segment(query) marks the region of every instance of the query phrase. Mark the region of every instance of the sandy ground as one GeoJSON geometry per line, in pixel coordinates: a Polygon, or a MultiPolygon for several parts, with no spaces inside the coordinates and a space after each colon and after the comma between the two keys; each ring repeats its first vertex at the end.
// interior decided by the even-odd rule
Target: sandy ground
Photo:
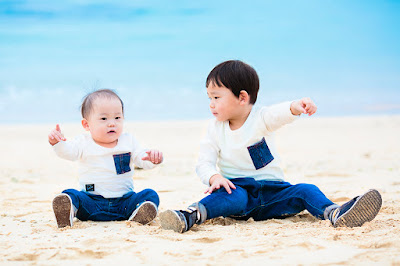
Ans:
{"type": "MultiPolygon", "coordinates": [[[[297,265],[302,264],[325,265],[352,264],[400,265],[400,116],[382,116],[376,117],[322,118],[317,117],[301,119],[277,131],[277,140],[287,181],[294,183],[304,182],[316,184],[333,202],[342,203],[371,188],[379,189],[383,198],[383,207],[375,220],[358,228],[333,228],[328,221],[317,220],[306,212],[284,220],[251,221],[237,221],[227,218],[216,218],[205,223],[184,234],[162,230],[158,219],[146,226],[128,222],[83,222],[76,220],[73,227],[60,230],[56,225],[51,206],[52,198],[64,189],[76,187],[77,164],[57,158],[47,142],[47,134],[54,125],[0,125],[0,264],[45,265],[76,265],[131,264],[183,265],[250,264],[297,265]]],[[[149,187],[158,191],[161,200],[160,211],[172,208],[181,209],[202,198],[205,187],[196,176],[194,170],[200,140],[206,129],[207,121],[187,121],[189,122],[127,123],[126,130],[136,135],[140,142],[150,148],[158,148],[164,152],[165,162],[157,168],[149,171],[137,170],[134,176],[136,191],[149,187]]],[[[66,136],[71,137],[83,132],[79,125],[61,124],[66,136]]]]}

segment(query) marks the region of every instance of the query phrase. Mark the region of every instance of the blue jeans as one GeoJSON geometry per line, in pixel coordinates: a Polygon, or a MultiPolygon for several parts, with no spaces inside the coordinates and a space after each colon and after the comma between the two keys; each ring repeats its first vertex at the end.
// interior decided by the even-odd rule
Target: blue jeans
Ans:
{"type": "Polygon", "coordinates": [[[145,201],[150,201],[154,203],[158,206],[159,204],[159,198],[157,193],[151,189],[146,189],[138,193],[130,192],[118,198],[105,198],[99,195],[95,195],[82,191],[78,191],[74,189],[68,189],[63,191],[71,197],[73,204],[77,210],[76,216],[79,220],[86,221],[88,220],[99,221],[127,220],[135,209],[139,206],[139,204],[145,201]]]}
{"type": "Polygon", "coordinates": [[[246,220],[251,217],[257,221],[275,218],[282,218],[294,215],[306,209],[314,216],[320,219],[324,219],[324,212],[327,207],[334,204],[321,192],[319,188],[311,184],[300,184],[292,185],[288,182],[272,181],[257,181],[252,178],[238,178],[229,180],[235,184],[236,189],[232,189],[232,194],[228,194],[224,188],[217,190],[200,201],[205,207],[207,211],[207,219],[223,216],[242,220],[246,220]]]}

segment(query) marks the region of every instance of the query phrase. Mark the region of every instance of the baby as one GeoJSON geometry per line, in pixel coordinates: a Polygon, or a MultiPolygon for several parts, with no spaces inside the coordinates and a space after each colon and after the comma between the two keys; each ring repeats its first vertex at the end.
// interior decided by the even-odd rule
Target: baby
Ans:
{"type": "Polygon", "coordinates": [[[113,90],[103,89],[92,92],[84,98],[81,108],[83,128],[90,133],[80,135],[71,140],[66,140],[57,124],[48,136],[49,142],[58,156],[65,159],[79,162],[79,189],[67,189],[53,199],[53,208],[58,227],[72,226],[74,216],[83,221],[89,220],[98,221],[127,220],[144,224],[150,223],[158,214],[159,197],[153,189],[146,189],[138,193],[134,192],[133,179],[133,164],[144,169],[150,169],[163,162],[163,156],[160,151],[143,149],[132,135],[123,132],[124,116],[124,109],[122,100],[113,90]]]}

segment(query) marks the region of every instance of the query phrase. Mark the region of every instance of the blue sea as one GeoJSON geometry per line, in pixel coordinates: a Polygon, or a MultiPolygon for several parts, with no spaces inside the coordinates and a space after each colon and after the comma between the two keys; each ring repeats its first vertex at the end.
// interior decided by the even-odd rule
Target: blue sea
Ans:
{"type": "Polygon", "coordinates": [[[0,119],[0,123],[60,123],[81,121],[79,107],[83,96],[94,89],[109,88],[116,90],[124,101],[127,120],[190,120],[211,118],[205,86],[206,77],[213,67],[223,61],[231,59],[243,60],[253,66],[259,74],[261,86],[257,104],[267,105],[308,96],[314,100],[318,107],[317,116],[379,115],[400,114],[400,1],[210,1],[23,1],[0,0],[0,119]]]}

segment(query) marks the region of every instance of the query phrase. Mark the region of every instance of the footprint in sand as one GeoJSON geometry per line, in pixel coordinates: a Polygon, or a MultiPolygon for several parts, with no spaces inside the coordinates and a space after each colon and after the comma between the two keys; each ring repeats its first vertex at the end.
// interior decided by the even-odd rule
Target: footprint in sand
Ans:
{"type": "Polygon", "coordinates": [[[40,254],[35,254],[26,253],[22,254],[16,257],[10,259],[10,261],[36,261],[38,259],[39,255],[40,254]]]}
{"type": "Polygon", "coordinates": [[[350,200],[350,198],[346,197],[340,197],[336,198],[333,198],[330,200],[336,203],[341,202],[346,202],[350,200]]]}
{"type": "Polygon", "coordinates": [[[90,257],[98,259],[104,258],[105,256],[109,255],[109,253],[102,251],[95,251],[87,249],[86,250],[82,250],[78,248],[70,247],[69,248],[65,248],[67,249],[75,251],[75,252],[84,257],[90,257]]]}
{"type": "Polygon", "coordinates": [[[201,237],[203,238],[193,239],[194,242],[205,243],[212,243],[217,242],[222,240],[221,238],[217,238],[201,237]]]}
{"type": "Polygon", "coordinates": [[[164,193],[173,192],[173,190],[158,190],[159,193],[164,193]]]}
{"type": "Polygon", "coordinates": [[[235,224],[239,222],[239,221],[230,218],[226,218],[218,217],[206,221],[204,224],[222,225],[225,226],[235,224]]]}
{"type": "Polygon", "coordinates": [[[298,247],[302,247],[307,249],[308,250],[317,250],[324,249],[324,247],[319,245],[314,244],[309,242],[305,242],[301,243],[295,245],[298,247]]]}
{"type": "Polygon", "coordinates": [[[196,251],[194,251],[190,252],[191,255],[196,256],[201,256],[202,254],[202,252],[198,250],[196,251]]]}
{"type": "Polygon", "coordinates": [[[317,178],[330,176],[331,177],[341,177],[346,178],[351,176],[351,175],[343,173],[324,172],[323,172],[320,172],[316,173],[306,174],[305,177],[310,178],[317,178]]]}

